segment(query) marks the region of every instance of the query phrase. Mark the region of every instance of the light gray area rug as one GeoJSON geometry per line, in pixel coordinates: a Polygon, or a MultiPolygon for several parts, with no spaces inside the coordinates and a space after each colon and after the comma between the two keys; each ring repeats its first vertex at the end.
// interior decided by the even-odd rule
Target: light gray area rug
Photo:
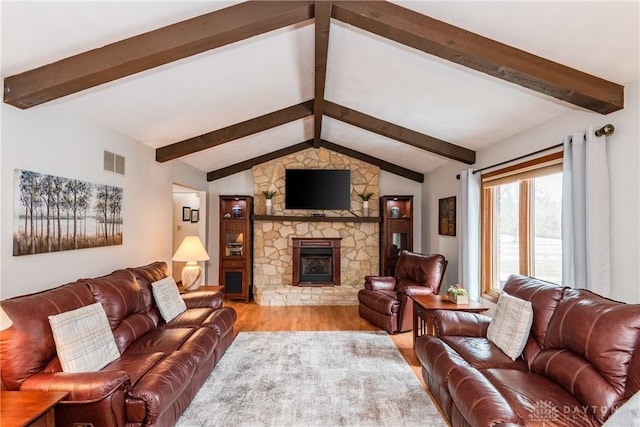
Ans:
{"type": "Polygon", "coordinates": [[[433,427],[446,425],[430,398],[388,335],[384,332],[349,331],[345,332],[245,332],[239,334],[178,422],[178,427],[215,426],[412,426],[433,427]]]}

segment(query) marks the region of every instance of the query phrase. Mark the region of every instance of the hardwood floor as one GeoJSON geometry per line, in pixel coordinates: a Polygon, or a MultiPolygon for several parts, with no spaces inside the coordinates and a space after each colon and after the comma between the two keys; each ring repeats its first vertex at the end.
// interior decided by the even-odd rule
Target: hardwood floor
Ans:
{"type": "MultiPolygon", "coordinates": [[[[255,303],[249,303],[230,301],[225,301],[225,305],[233,307],[237,311],[238,319],[235,326],[236,332],[259,331],[321,331],[360,330],[364,331],[381,330],[359,316],[357,306],[260,306],[255,303]]],[[[413,337],[412,332],[390,335],[390,336],[408,364],[413,370],[423,387],[427,389],[422,378],[420,364],[413,349],[413,337]]]]}

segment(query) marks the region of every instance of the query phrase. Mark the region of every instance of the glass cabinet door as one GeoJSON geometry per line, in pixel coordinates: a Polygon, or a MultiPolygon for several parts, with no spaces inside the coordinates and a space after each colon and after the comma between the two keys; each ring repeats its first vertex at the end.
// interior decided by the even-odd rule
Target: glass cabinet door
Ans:
{"type": "Polygon", "coordinates": [[[229,257],[236,256],[243,256],[243,247],[244,237],[243,233],[233,232],[229,232],[225,234],[225,256],[229,257]]]}

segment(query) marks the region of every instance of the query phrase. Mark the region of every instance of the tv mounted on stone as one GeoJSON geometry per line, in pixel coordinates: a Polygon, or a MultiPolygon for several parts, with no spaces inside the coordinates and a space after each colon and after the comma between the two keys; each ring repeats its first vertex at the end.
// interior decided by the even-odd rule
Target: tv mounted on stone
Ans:
{"type": "Polygon", "coordinates": [[[285,174],[285,209],[336,210],[349,210],[351,206],[350,170],[326,169],[286,169],[285,174]]]}

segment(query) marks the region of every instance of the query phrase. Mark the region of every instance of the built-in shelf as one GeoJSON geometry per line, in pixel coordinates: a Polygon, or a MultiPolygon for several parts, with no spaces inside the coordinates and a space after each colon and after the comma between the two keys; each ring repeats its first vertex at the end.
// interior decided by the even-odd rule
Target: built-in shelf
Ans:
{"type": "Polygon", "coordinates": [[[319,216],[295,216],[273,215],[253,215],[253,221],[287,221],[310,222],[343,222],[366,223],[376,223],[380,222],[380,217],[349,217],[319,216]]]}

